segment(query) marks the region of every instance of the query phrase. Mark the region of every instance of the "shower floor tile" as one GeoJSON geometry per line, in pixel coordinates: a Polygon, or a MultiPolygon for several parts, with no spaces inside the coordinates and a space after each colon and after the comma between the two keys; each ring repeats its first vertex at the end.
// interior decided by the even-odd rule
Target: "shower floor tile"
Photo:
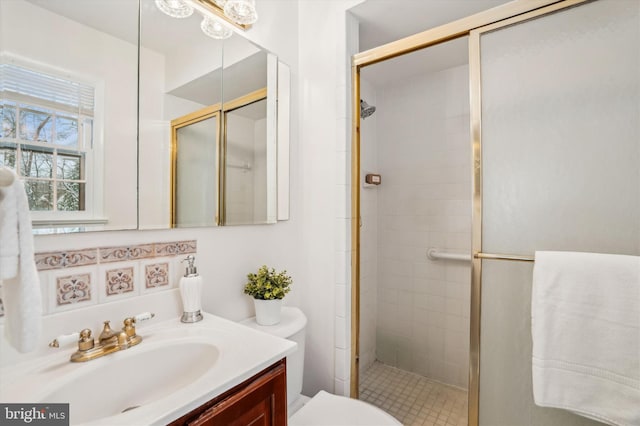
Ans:
{"type": "Polygon", "coordinates": [[[420,375],[388,366],[377,361],[360,377],[360,399],[383,409],[407,426],[467,426],[468,408],[467,392],[463,390],[433,381],[420,375]]]}

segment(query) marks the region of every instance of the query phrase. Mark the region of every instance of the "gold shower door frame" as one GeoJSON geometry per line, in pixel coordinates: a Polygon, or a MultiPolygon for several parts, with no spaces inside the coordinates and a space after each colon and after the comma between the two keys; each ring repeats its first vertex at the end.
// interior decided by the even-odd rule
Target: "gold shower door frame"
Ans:
{"type": "MultiPolygon", "coordinates": [[[[351,397],[358,398],[359,394],[360,270],[360,121],[360,76],[361,68],[464,36],[469,36],[470,113],[471,123],[470,142],[472,146],[472,249],[471,286],[468,412],[468,426],[477,426],[479,422],[481,279],[482,258],[493,258],[482,253],[482,179],[480,35],[492,31],[593,0],[516,0],[509,3],[479,13],[357,54],[352,57],[352,124],[351,205],[351,301],[351,397]]],[[[515,256],[505,256],[506,260],[530,260],[515,256]]]]}
{"type": "Polygon", "coordinates": [[[222,119],[221,121],[222,104],[218,103],[192,112],[184,116],[175,119],[171,121],[171,150],[170,199],[170,228],[177,228],[177,165],[178,143],[178,131],[182,128],[210,119],[215,119],[217,128],[215,144],[216,158],[215,170],[216,178],[215,187],[217,194],[214,222],[216,226],[220,226],[220,218],[221,200],[220,189],[221,185],[220,174],[220,164],[221,146],[220,139],[222,119]]]}
{"type": "Polygon", "coordinates": [[[225,211],[226,158],[227,146],[227,113],[240,108],[267,98],[267,88],[264,87],[229,101],[208,106],[172,120],[171,125],[171,152],[170,203],[170,228],[177,228],[177,196],[176,191],[178,130],[182,128],[208,119],[215,118],[217,127],[215,147],[216,155],[216,177],[215,188],[217,192],[217,197],[214,222],[216,226],[224,225],[226,220],[225,211]]]}

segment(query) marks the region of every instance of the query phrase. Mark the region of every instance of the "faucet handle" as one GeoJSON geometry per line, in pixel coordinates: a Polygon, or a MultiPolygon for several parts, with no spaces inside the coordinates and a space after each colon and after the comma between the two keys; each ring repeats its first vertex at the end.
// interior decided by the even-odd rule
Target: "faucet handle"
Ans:
{"type": "Polygon", "coordinates": [[[124,326],[121,335],[126,343],[128,347],[136,345],[142,341],[142,337],[138,336],[136,333],[135,325],[139,322],[145,321],[153,318],[156,314],[149,312],[144,312],[137,315],[130,317],[125,318],[123,322],[124,326]]]}
{"type": "Polygon", "coordinates": [[[92,336],[92,333],[90,329],[84,329],[79,333],[78,348],[79,351],[85,351],[93,348],[95,344],[94,340],[92,336]]]}
{"type": "Polygon", "coordinates": [[[123,322],[124,326],[123,330],[129,338],[136,336],[135,325],[139,322],[145,321],[153,318],[156,314],[149,312],[144,312],[137,315],[130,317],[125,318],[123,322]]]}
{"type": "Polygon", "coordinates": [[[132,317],[132,318],[134,321],[136,323],[148,320],[154,318],[155,314],[150,312],[145,312],[141,313],[132,317]]]}
{"type": "Polygon", "coordinates": [[[73,333],[65,335],[61,335],[57,337],[52,341],[49,343],[49,347],[60,348],[58,347],[63,346],[73,342],[78,342],[80,337],[80,333],[76,332],[73,333]]]}

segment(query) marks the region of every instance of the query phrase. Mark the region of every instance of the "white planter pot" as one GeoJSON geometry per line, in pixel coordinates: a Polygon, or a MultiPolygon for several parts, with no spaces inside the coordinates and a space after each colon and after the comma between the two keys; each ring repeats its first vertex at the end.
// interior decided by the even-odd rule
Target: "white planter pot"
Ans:
{"type": "Polygon", "coordinates": [[[256,322],[261,325],[267,326],[276,324],[280,322],[281,315],[282,299],[268,300],[264,300],[254,299],[255,310],[256,314],[256,322]]]}

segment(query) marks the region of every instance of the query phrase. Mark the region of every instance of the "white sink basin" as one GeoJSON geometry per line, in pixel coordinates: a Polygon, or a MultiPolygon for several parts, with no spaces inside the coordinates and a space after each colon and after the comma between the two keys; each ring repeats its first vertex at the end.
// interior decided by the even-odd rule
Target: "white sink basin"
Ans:
{"type": "Polygon", "coordinates": [[[19,364],[0,369],[0,401],[7,403],[37,402],[42,403],[70,403],[70,424],[112,425],[164,425],[178,418],[223,392],[242,382],[295,350],[297,344],[206,313],[203,321],[195,324],[183,324],[177,319],[137,328],[144,340],[137,346],[84,363],[70,363],[69,358],[75,348],[67,347],[19,364]]]}
{"type": "Polygon", "coordinates": [[[208,370],[214,367],[219,356],[218,348],[210,344],[199,342],[186,342],[162,347],[155,347],[147,351],[134,351],[138,346],[116,354],[110,359],[92,368],[91,361],[75,376],[40,399],[40,403],[70,403],[70,416],[74,422],[83,423],[129,411],[172,394],[197,380],[208,370]]]}

